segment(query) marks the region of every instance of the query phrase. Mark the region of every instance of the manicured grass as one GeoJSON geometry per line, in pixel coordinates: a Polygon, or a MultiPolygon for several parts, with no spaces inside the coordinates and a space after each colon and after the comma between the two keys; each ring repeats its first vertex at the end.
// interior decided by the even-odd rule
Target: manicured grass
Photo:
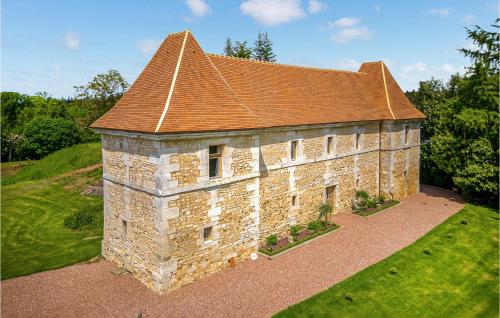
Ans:
{"type": "MultiPolygon", "coordinates": [[[[77,145],[57,151],[49,155],[38,161],[34,161],[30,164],[25,166],[18,172],[13,175],[2,176],[2,185],[6,185],[16,183],[21,181],[36,180],[40,180],[69,172],[78,169],[101,163],[101,143],[89,143],[87,144],[81,144],[77,145]]],[[[2,163],[2,170],[5,170],[3,165],[14,165],[15,162],[11,163],[2,163]]]]}
{"type": "Polygon", "coordinates": [[[89,206],[102,205],[102,197],[81,195],[80,193],[87,185],[96,181],[102,173],[101,168],[81,174],[35,181],[24,181],[13,184],[2,186],[1,207],[1,279],[5,279],[61,267],[87,260],[100,254],[100,244],[102,237],[102,227],[88,227],[80,231],[75,231],[65,228],[63,224],[65,217],[78,210],[90,208],[89,206]]]}
{"type": "Polygon", "coordinates": [[[499,317],[499,216],[498,211],[483,207],[468,204],[465,208],[413,244],[382,261],[314,296],[279,313],[274,317],[499,317]]]}

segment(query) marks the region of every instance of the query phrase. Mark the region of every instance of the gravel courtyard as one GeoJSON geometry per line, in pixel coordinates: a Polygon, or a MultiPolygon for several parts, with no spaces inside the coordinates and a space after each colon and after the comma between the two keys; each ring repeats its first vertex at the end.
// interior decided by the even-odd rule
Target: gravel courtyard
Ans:
{"type": "Polygon", "coordinates": [[[246,261],[163,296],[159,296],[145,287],[129,274],[117,275],[111,273],[116,267],[108,261],[86,264],[75,265],[60,269],[7,280],[1,283],[2,317],[137,317],[141,312],[143,317],[259,317],[268,316],[323,290],[407,246],[455,213],[463,207],[463,203],[459,197],[451,192],[433,187],[422,186],[421,193],[407,198],[398,205],[367,218],[351,214],[336,215],[333,221],[342,227],[330,234],[280,256],[271,261],[261,257],[255,262],[246,261]]]}

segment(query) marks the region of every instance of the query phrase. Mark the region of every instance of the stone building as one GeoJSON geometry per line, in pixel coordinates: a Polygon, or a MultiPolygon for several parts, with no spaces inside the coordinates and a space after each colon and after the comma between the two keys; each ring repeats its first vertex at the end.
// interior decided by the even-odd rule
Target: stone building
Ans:
{"type": "Polygon", "coordinates": [[[189,31],[169,35],[130,89],[112,109],[91,126],[102,135],[104,194],[104,234],[102,254],[131,272],[147,286],[159,292],[172,290],[225,268],[229,259],[246,260],[270,234],[285,235],[291,225],[304,224],[318,217],[317,206],[324,201],[330,202],[335,213],[350,213],[355,189],[363,189],[374,195],[382,194],[392,198],[401,198],[419,191],[419,127],[423,115],[408,101],[383,62],[364,63],[357,72],[314,68],[246,60],[204,53],[189,31]]]}

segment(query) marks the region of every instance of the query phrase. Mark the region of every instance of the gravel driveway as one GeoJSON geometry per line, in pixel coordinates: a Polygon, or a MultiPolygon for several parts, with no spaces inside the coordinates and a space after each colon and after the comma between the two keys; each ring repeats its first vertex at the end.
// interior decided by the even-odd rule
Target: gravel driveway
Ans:
{"type": "Polygon", "coordinates": [[[108,261],[73,266],[3,281],[1,285],[2,317],[137,317],[140,312],[143,317],[259,317],[270,315],[321,291],[392,254],[413,242],[462,208],[463,204],[459,197],[448,191],[431,187],[422,186],[421,193],[408,198],[398,205],[367,218],[349,214],[335,216],[333,221],[343,226],[338,230],[270,261],[261,256],[256,262],[246,261],[163,296],[153,293],[128,274],[117,275],[110,272],[116,267],[108,261]]]}

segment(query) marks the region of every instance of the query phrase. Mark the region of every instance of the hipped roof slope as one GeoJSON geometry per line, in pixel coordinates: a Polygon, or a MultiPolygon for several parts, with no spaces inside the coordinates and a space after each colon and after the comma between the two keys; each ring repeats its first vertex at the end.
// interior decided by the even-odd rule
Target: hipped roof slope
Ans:
{"type": "Polygon", "coordinates": [[[190,32],[185,31],[168,36],[135,82],[115,106],[93,124],[92,128],[151,133],[169,133],[238,130],[372,120],[417,119],[425,117],[408,100],[383,62],[364,63],[358,72],[343,71],[286,65],[234,58],[210,54],[205,54],[190,32]]]}

